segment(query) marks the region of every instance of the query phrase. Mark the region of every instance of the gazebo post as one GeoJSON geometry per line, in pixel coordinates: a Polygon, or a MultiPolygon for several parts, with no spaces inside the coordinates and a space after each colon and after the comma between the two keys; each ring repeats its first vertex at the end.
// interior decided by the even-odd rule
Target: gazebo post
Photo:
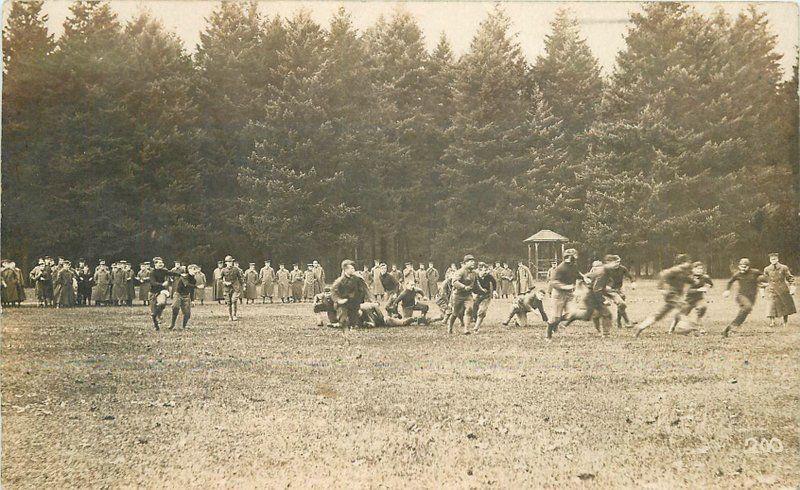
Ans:
{"type": "MultiPolygon", "coordinates": [[[[535,252],[535,264],[534,262],[535,270],[534,275],[538,275],[539,255],[539,244],[538,242],[534,242],[535,252]]],[[[529,267],[530,269],[530,265],[529,263],[529,267]]]]}

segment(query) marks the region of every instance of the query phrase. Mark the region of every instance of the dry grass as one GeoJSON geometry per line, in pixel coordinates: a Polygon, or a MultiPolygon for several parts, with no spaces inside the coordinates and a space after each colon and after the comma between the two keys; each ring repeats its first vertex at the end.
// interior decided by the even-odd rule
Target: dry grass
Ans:
{"type": "MultiPolygon", "coordinates": [[[[577,324],[547,343],[541,325],[509,331],[498,324],[509,303],[495,300],[485,331],[476,336],[446,335],[442,326],[355,331],[344,338],[341,332],[315,327],[309,305],[243,306],[240,323],[227,323],[222,305],[197,307],[189,330],[152,332],[144,307],[56,310],[29,308],[3,311],[2,483],[10,488],[121,487],[387,486],[392,487],[646,486],[663,488],[709,486],[797,486],[800,482],[800,391],[798,384],[800,333],[797,316],[788,328],[768,328],[763,300],[743,328],[727,341],[718,334],[736,311],[714,291],[705,337],[669,336],[663,324],[636,340],[629,329],[602,340],[588,324],[577,324]],[[783,452],[753,451],[747,438],[781,440],[783,452]]],[[[653,284],[642,284],[631,295],[631,317],[640,319],[658,304],[653,284]]]]}

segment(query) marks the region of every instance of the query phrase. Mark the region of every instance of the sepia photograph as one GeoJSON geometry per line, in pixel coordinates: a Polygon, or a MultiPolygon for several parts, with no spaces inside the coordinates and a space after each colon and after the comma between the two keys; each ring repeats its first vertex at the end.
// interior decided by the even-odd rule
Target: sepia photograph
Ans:
{"type": "Polygon", "coordinates": [[[0,487],[9,489],[124,488],[651,488],[800,488],[800,320],[795,276],[800,270],[800,132],[798,92],[800,9],[796,2],[423,1],[5,0],[2,5],[2,118],[0,144],[0,441],[0,487]]]}

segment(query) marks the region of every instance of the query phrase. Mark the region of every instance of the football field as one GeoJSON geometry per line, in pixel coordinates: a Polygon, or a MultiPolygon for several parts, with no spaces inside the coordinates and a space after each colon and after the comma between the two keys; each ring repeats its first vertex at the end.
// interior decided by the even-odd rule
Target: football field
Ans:
{"type": "MultiPolygon", "coordinates": [[[[442,325],[342,331],[317,327],[309,305],[240,305],[240,322],[228,323],[224,305],[195,306],[188,330],[154,332],[145,307],[46,309],[27,307],[2,311],[2,484],[8,488],[143,487],[474,487],[611,486],[664,488],[710,486],[795,487],[800,484],[800,318],[792,317],[788,327],[768,327],[765,302],[761,297],[750,319],[727,340],[719,334],[735,313],[733,299],[722,300],[719,280],[710,302],[704,336],[671,336],[662,322],[635,340],[632,329],[614,330],[610,338],[601,338],[588,323],[576,323],[547,342],[540,317],[530,313],[531,327],[509,329],[499,324],[509,307],[509,300],[494,300],[484,330],[477,335],[447,334],[442,325]]],[[[630,318],[640,320],[659,305],[654,283],[642,281],[629,295],[630,318]]]]}

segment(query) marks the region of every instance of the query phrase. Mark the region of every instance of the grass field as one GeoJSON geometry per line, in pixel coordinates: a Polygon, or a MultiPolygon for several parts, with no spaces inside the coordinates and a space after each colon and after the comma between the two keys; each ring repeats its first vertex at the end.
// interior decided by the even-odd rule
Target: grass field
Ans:
{"type": "MultiPolygon", "coordinates": [[[[613,486],[666,488],[708,486],[796,487],[800,482],[800,319],[794,316],[788,327],[769,328],[762,299],[747,323],[728,340],[718,334],[735,313],[732,300],[721,300],[719,287],[712,294],[706,336],[670,336],[662,323],[635,340],[631,330],[616,330],[604,340],[587,323],[575,324],[548,343],[537,315],[529,328],[508,330],[499,324],[509,301],[494,301],[484,332],[474,336],[447,335],[443,326],[361,330],[348,333],[316,327],[308,305],[242,306],[238,323],[228,323],[222,305],[196,306],[189,330],[153,332],[144,307],[43,310],[34,307],[4,310],[2,318],[2,483],[9,488],[143,487],[428,487],[613,486]]],[[[631,317],[637,321],[657,306],[658,296],[652,283],[643,283],[629,295],[631,317]]]]}

